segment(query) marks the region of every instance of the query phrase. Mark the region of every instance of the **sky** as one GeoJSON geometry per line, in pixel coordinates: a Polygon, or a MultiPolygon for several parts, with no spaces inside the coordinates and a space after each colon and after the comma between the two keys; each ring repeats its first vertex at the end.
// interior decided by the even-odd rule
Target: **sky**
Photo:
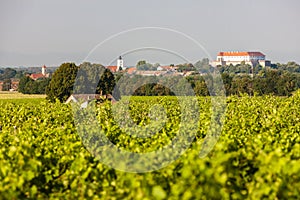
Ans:
{"type": "Polygon", "coordinates": [[[143,59],[150,62],[163,64],[178,63],[187,61],[194,62],[205,57],[215,59],[218,51],[260,51],[265,54],[267,59],[274,63],[278,62],[285,63],[289,61],[295,61],[300,63],[300,0],[229,0],[225,1],[219,0],[121,0],[97,0],[78,1],[74,0],[53,0],[49,1],[31,0],[1,0],[0,5],[0,66],[58,66],[64,62],[74,62],[78,65],[84,61],[96,62],[106,65],[114,64],[116,59],[119,55],[123,56],[125,65],[135,65],[137,61],[143,59]]]}

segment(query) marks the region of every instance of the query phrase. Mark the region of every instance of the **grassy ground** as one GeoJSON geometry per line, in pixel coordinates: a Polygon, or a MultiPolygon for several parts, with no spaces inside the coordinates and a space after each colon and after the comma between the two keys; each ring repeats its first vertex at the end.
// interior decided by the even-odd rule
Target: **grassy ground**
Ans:
{"type": "Polygon", "coordinates": [[[24,94],[17,92],[1,91],[0,92],[0,99],[25,99],[40,98],[44,98],[47,96],[45,95],[39,95],[33,94],[35,95],[24,94]]]}

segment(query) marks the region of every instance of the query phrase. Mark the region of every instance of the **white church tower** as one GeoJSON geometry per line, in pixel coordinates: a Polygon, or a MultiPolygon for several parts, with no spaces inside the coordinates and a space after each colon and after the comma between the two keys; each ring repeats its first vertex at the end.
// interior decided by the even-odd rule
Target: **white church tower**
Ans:
{"type": "Polygon", "coordinates": [[[42,73],[45,77],[46,73],[46,66],[44,64],[42,67],[42,73]]]}
{"type": "Polygon", "coordinates": [[[123,60],[121,56],[120,55],[117,61],[117,71],[121,70],[119,69],[123,70],[124,69],[123,60]]]}

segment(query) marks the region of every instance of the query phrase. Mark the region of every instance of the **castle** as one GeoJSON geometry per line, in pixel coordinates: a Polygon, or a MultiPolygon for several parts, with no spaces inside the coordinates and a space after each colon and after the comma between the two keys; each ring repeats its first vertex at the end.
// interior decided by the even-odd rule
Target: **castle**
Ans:
{"type": "Polygon", "coordinates": [[[235,65],[243,63],[246,64],[253,66],[261,65],[263,67],[269,66],[271,65],[270,61],[266,60],[266,57],[263,53],[259,52],[243,52],[235,51],[231,51],[229,52],[219,52],[217,56],[217,60],[212,63],[215,65],[231,65],[229,64],[235,65]]]}

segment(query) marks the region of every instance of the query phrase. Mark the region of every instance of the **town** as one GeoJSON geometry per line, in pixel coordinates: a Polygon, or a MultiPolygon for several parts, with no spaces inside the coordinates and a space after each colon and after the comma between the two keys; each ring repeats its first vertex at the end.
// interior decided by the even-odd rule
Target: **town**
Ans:
{"type": "MultiPolygon", "coordinates": [[[[227,52],[219,52],[215,61],[209,61],[206,57],[194,65],[191,63],[175,64],[177,65],[171,64],[166,66],[162,66],[158,63],[154,64],[148,63],[144,60],[139,61],[136,66],[126,66],[122,57],[120,55],[115,66],[107,66],[105,67],[115,74],[120,73],[125,73],[134,75],[149,76],[188,76],[199,73],[205,68],[210,67],[216,67],[222,69],[227,67],[227,71],[231,71],[236,74],[243,72],[250,75],[253,74],[253,68],[259,68],[263,69],[270,68],[277,69],[281,67],[283,70],[288,69],[292,72],[299,72],[299,65],[293,62],[287,64],[287,66],[282,65],[278,66],[275,64],[271,64],[271,61],[267,60],[265,55],[260,52],[251,52],[231,51],[227,52]],[[248,70],[234,71],[237,65],[240,68],[249,68],[248,70]]],[[[40,81],[50,79],[52,75],[58,67],[52,67],[48,68],[44,65],[39,69],[38,67],[32,68],[19,68],[15,69],[11,68],[0,68],[0,91],[18,91],[21,76],[25,76],[29,78],[33,81],[40,81]]],[[[43,91],[39,92],[43,94],[43,91]]]]}

